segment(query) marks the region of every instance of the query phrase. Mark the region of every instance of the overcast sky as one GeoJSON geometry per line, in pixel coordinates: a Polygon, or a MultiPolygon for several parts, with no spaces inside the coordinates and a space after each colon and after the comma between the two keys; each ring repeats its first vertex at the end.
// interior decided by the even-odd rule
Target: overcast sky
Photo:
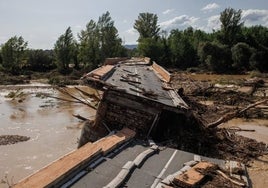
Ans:
{"type": "Polygon", "coordinates": [[[268,0],[216,0],[212,1],[206,0],[47,0],[43,1],[33,0],[0,0],[0,44],[4,43],[10,38],[16,35],[21,36],[27,41],[30,48],[41,49],[52,49],[58,37],[70,26],[75,36],[83,29],[90,19],[97,21],[99,16],[108,11],[110,12],[120,36],[123,40],[125,44],[135,44],[138,37],[137,32],[133,29],[133,25],[140,12],[147,12],[154,13],[158,15],[159,24],[163,30],[169,31],[174,28],[181,29],[191,26],[197,29],[201,29],[209,32],[213,29],[218,29],[220,25],[219,19],[219,15],[224,9],[229,7],[243,10],[242,18],[246,25],[262,25],[268,27],[268,0]]]}

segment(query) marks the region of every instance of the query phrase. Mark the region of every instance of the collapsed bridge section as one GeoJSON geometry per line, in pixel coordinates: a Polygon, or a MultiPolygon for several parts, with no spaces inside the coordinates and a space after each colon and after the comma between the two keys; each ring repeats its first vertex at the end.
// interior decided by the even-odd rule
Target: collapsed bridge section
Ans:
{"type": "Polygon", "coordinates": [[[137,132],[137,134],[143,138],[153,137],[155,139],[160,141],[166,139],[172,135],[175,136],[184,131],[182,129],[192,128],[191,125],[197,124],[196,120],[190,110],[188,106],[173,88],[169,86],[170,75],[166,70],[154,62],[152,64],[146,59],[131,59],[118,62],[103,66],[87,74],[84,78],[89,85],[94,86],[101,86],[105,90],[99,105],[95,121],[91,123],[89,131],[84,131],[82,137],[87,137],[87,139],[82,142],[90,141],[94,141],[108,134],[112,130],[119,130],[124,127],[127,127],[137,132]]]}

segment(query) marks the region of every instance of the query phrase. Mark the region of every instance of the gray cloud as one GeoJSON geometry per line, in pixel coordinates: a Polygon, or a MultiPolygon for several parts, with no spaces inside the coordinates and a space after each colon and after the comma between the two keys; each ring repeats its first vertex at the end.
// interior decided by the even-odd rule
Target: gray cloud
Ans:
{"type": "Polygon", "coordinates": [[[175,10],[173,9],[168,9],[162,12],[164,15],[169,14],[175,10]]]}
{"type": "Polygon", "coordinates": [[[194,27],[196,22],[200,19],[196,17],[191,17],[187,15],[182,15],[177,17],[176,17],[167,21],[163,22],[160,23],[160,27],[164,30],[169,31],[173,29],[178,29],[178,28],[180,29],[185,28],[189,26],[193,26],[194,27]]]}
{"type": "Polygon", "coordinates": [[[262,25],[268,26],[268,10],[253,9],[249,9],[247,10],[243,10],[242,13],[242,19],[245,23],[245,25],[261,24],[262,25]]]}
{"type": "Polygon", "coordinates": [[[208,21],[207,28],[204,30],[208,31],[221,29],[220,28],[221,23],[220,20],[220,15],[215,15],[210,17],[209,16],[208,21]]]}
{"type": "Polygon", "coordinates": [[[208,12],[214,10],[220,7],[218,4],[214,3],[209,3],[211,4],[208,4],[200,10],[203,10],[201,11],[208,12]]]}

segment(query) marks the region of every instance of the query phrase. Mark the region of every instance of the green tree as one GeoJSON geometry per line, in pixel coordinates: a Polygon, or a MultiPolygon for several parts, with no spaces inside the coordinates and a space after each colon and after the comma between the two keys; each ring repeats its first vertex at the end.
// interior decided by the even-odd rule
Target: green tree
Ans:
{"type": "Polygon", "coordinates": [[[232,59],[231,58],[231,51],[229,47],[225,45],[222,45],[214,43],[208,42],[204,42],[199,45],[198,51],[198,55],[200,59],[201,62],[210,70],[217,73],[223,73],[231,70],[232,59]]]}
{"type": "Polygon", "coordinates": [[[2,53],[0,49],[0,64],[2,67],[2,53]]]}
{"type": "Polygon", "coordinates": [[[86,66],[87,68],[92,69],[96,68],[97,66],[100,62],[100,50],[99,37],[99,33],[97,27],[97,26],[94,20],[90,20],[88,24],[86,25],[86,29],[81,31],[79,35],[78,35],[80,42],[78,56],[79,62],[86,66]]]}
{"type": "Polygon", "coordinates": [[[221,43],[230,46],[232,46],[238,42],[241,37],[241,27],[243,26],[243,22],[241,22],[241,15],[242,11],[241,9],[237,10],[236,10],[232,8],[226,8],[223,12],[222,11],[220,16],[221,26],[221,30],[219,34],[219,39],[221,43]]]}
{"type": "Polygon", "coordinates": [[[108,11],[102,15],[99,19],[97,23],[97,29],[99,33],[99,38],[101,53],[101,60],[103,60],[108,57],[111,57],[122,56],[123,49],[122,45],[122,41],[120,37],[119,39],[118,31],[114,25],[114,22],[111,17],[109,12],[108,11]]]}
{"type": "Polygon", "coordinates": [[[56,59],[57,66],[59,71],[63,73],[67,73],[69,70],[69,64],[72,63],[73,63],[74,57],[75,43],[72,32],[70,27],[68,27],[64,34],[61,35],[56,42],[54,48],[56,59]]]}
{"type": "Polygon", "coordinates": [[[160,28],[157,22],[158,22],[158,18],[156,14],[148,13],[140,13],[137,20],[136,19],[133,27],[139,32],[139,36],[138,43],[139,41],[138,48],[139,54],[142,56],[146,56],[150,57],[153,61],[158,61],[161,56],[161,46],[162,48],[161,42],[159,39],[159,34],[160,28]]]}
{"type": "Polygon", "coordinates": [[[167,37],[166,36],[166,32],[162,32],[165,34],[161,36],[159,40],[161,46],[161,50],[158,58],[156,61],[163,66],[167,67],[171,67],[172,66],[171,63],[171,53],[172,55],[171,51],[169,41],[167,37]]]}
{"type": "Polygon", "coordinates": [[[195,66],[197,61],[197,53],[193,45],[193,30],[189,29],[184,30],[186,31],[172,30],[170,35],[169,38],[170,44],[170,48],[172,53],[171,57],[173,65],[180,68],[185,69],[189,67],[195,66]]]}
{"type": "Polygon", "coordinates": [[[268,71],[267,65],[268,53],[268,28],[263,26],[258,25],[260,26],[243,27],[242,31],[244,40],[245,43],[249,44],[250,47],[253,48],[251,56],[249,62],[251,70],[252,69],[256,69],[263,72],[266,71],[268,71]]]}
{"type": "Polygon", "coordinates": [[[253,47],[258,49],[264,47],[268,47],[268,28],[260,25],[257,26],[245,27],[242,28],[242,31],[245,44],[246,43],[253,47]]]}
{"type": "Polygon", "coordinates": [[[248,44],[244,43],[238,43],[231,48],[233,64],[232,65],[233,68],[238,71],[247,70],[249,70],[249,63],[252,52],[252,50],[248,44]]]}
{"type": "Polygon", "coordinates": [[[140,54],[141,55],[145,57],[150,57],[151,59],[151,60],[155,61],[159,62],[158,61],[161,56],[162,52],[162,48],[161,44],[159,40],[157,40],[150,38],[145,38],[141,39],[138,46],[138,50],[140,54]]]}
{"type": "Polygon", "coordinates": [[[250,67],[253,69],[258,70],[262,72],[268,72],[268,61],[267,63],[268,55],[268,50],[258,51],[257,50],[253,52],[251,56],[249,61],[250,63],[250,67]]]}
{"type": "Polygon", "coordinates": [[[6,42],[6,43],[2,45],[1,49],[2,57],[2,64],[5,69],[6,70],[14,74],[18,74],[23,66],[23,65],[25,62],[25,51],[27,47],[27,44],[21,36],[19,37],[15,36],[11,38],[6,42]]]}
{"type": "Polygon", "coordinates": [[[155,38],[157,39],[159,35],[160,28],[158,24],[158,17],[156,14],[150,13],[140,13],[137,20],[135,20],[134,27],[139,33],[139,41],[143,39],[144,38],[155,38]]]}
{"type": "Polygon", "coordinates": [[[27,63],[28,69],[34,71],[38,71],[43,72],[48,71],[54,68],[55,68],[55,64],[53,62],[53,51],[51,50],[43,50],[39,49],[37,50],[28,50],[27,53],[28,58],[27,63]]]}
{"type": "Polygon", "coordinates": [[[78,59],[80,63],[84,64],[87,68],[92,69],[96,68],[105,58],[110,57],[127,56],[127,51],[122,45],[122,40],[119,38],[118,31],[114,25],[114,22],[111,17],[109,12],[106,13],[99,17],[97,24],[94,20],[90,20],[88,24],[86,25],[86,29],[81,31],[79,35],[78,35],[80,43],[79,46],[78,59]]]}

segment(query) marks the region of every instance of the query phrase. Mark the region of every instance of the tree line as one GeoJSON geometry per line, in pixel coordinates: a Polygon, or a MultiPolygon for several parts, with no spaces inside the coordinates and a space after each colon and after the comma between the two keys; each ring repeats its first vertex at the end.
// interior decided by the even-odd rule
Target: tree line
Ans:
{"type": "Polygon", "coordinates": [[[241,19],[242,10],[237,10],[230,8],[226,8],[220,15],[221,28],[210,33],[190,27],[184,30],[174,29],[168,33],[160,29],[157,15],[152,13],[140,13],[133,26],[139,32],[138,45],[137,49],[131,50],[126,49],[123,45],[120,37],[109,12],[104,13],[97,21],[91,20],[87,23],[85,29],[81,30],[76,40],[70,27],[58,38],[52,50],[28,49],[28,43],[21,37],[14,36],[1,46],[0,53],[0,71],[4,71],[16,74],[21,74],[27,71],[49,71],[56,68],[62,73],[68,73],[74,69],[81,69],[89,71],[97,67],[108,57],[137,56],[146,56],[166,67],[170,67],[182,69],[195,68],[202,69],[219,73],[239,73],[252,70],[258,70],[264,72],[268,71],[267,61],[268,57],[268,28],[260,25],[259,26],[245,27],[241,19]]]}
{"type": "Polygon", "coordinates": [[[64,33],[57,39],[52,50],[30,49],[27,48],[28,43],[21,37],[14,36],[1,46],[0,55],[0,70],[9,72],[13,74],[21,74],[27,71],[48,71],[57,68],[60,73],[69,73],[74,69],[81,69],[89,71],[95,68],[108,57],[116,57],[127,56],[127,49],[122,44],[122,40],[119,36],[118,31],[114,25],[114,22],[111,17],[109,11],[100,16],[98,21],[90,20],[85,29],[78,33],[78,40],[76,40],[72,32],[71,27],[68,27],[64,33]]]}
{"type": "Polygon", "coordinates": [[[247,71],[256,70],[264,72],[268,72],[268,28],[260,25],[257,26],[245,27],[243,22],[241,20],[241,10],[237,10],[230,8],[226,8],[220,15],[221,26],[220,30],[207,33],[201,30],[190,27],[183,30],[173,29],[167,36],[167,33],[162,31],[157,23],[158,19],[157,15],[150,13],[141,13],[135,23],[134,27],[140,34],[138,41],[138,54],[150,57],[157,62],[166,67],[173,67],[182,69],[193,68],[193,67],[219,73],[242,73],[247,71]]]}

